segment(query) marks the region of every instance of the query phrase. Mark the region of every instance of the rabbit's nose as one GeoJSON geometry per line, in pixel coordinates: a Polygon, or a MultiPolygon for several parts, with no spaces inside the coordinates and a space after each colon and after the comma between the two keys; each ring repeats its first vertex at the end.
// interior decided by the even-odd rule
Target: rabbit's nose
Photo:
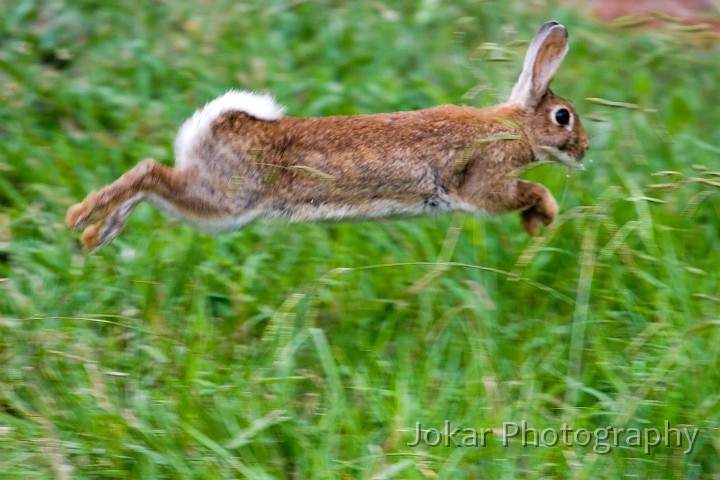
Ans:
{"type": "Polygon", "coordinates": [[[585,153],[589,148],[590,145],[589,142],[588,136],[584,133],[581,138],[581,140],[579,144],[581,149],[581,155],[585,153]]]}

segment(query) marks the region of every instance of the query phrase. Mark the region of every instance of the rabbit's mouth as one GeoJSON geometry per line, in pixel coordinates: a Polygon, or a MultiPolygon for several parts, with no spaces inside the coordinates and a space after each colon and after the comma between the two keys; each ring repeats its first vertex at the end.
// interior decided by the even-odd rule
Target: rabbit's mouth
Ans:
{"type": "Polygon", "coordinates": [[[582,170],[584,168],[579,159],[567,152],[554,147],[541,145],[536,148],[539,150],[540,155],[537,155],[539,159],[543,161],[548,160],[553,160],[563,165],[572,170],[582,170]]]}

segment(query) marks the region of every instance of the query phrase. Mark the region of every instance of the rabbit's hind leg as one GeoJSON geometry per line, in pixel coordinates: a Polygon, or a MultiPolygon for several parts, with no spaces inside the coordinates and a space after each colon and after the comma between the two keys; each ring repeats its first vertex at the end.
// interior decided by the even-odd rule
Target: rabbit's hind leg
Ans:
{"type": "Polygon", "coordinates": [[[101,221],[90,225],[85,228],[81,238],[81,242],[85,250],[92,252],[112,241],[124,228],[135,206],[145,199],[144,194],[138,194],[123,203],[108,215],[101,221]]]}
{"type": "Polygon", "coordinates": [[[228,202],[227,195],[222,184],[218,185],[192,170],[176,170],[149,159],[142,162],[122,176],[112,184],[90,194],[80,203],[68,208],[66,223],[72,229],[85,229],[82,238],[83,247],[88,250],[94,250],[109,242],[118,235],[125,225],[133,209],[143,200],[147,200],[180,218],[194,223],[198,219],[209,219],[231,215],[236,208],[235,202],[228,202]]]}
{"type": "Polygon", "coordinates": [[[83,201],[70,207],[66,215],[66,225],[73,230],[79,230],[89,225],[103,220],[120,205],[142,192],[143,186],[151,182],[163,182],[166,175],[162,175],[164,169],[170,169],[150,159],[146,159],[124,174],[114,182],[98,191],[88,194],[83,201]]]}

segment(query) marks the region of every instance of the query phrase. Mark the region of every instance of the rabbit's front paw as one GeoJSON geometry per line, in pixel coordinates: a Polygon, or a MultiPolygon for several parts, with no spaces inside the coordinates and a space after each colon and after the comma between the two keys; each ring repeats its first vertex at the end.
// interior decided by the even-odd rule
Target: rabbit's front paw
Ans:
{"type": "Polygon", "coordinates": [[[532,236],[536,236],[539,232],[541,225],[550,225],[554,220],[558,213],[558,206],[555,200],[551,194],[546,193],[538,203],[526,209],[521,212],[522,225],[526,232],[532,236]]]}

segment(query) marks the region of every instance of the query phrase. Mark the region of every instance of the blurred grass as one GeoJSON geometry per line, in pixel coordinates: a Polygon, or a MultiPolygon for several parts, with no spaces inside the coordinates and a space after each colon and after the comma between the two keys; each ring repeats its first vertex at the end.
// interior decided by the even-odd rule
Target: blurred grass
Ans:
{"type": "Polygon", "coordinates": [[[355,2],[144,2],[108,5],[89,0],[47,2],[2,0],[0,23],[0,405],[0,470],[6,478],[548,478],[714,478],[720,471],[720,392],[720,291],[719,112],[716,106],[719,49],[692,47],[695,31],[638,32],[598,25],[572,11],[539,2],[355,2]],[[556,226],[533,240],[521,233],[516,216],[488,219],[460,216],[341,225],[292,225],[263,221],[213,239],[168,221],[148,206],[138,208],[122,237],[95,255],[83,255],[63,223],[65,208],[149,155],[170,164],[175,128],[196,108],[231,87],[272,91],[294,116],[348,114],[422,108],[446,102],[482,106],[504,100],[517,76],[527,40],[548,17],[564,22],[571,32],[571,50],[553,89],[574,102],[592,136],[586,171],[569,177],[561,167],[546,164],[525,174],[554,191],[563,213],[556,226]],[[446,419],[459,427],[494,428],[524,419],[535,428],[659,427],[663,422],[707,428],[689,456],[681,448],[657,447],[647,456],[639,447],[624,446],[598,456],[588,447],[504,447],[494,438],[483,448],[411,448],[415,422],[440,429],[446,419]],[[586,97],[631,104],[619,109],[586,97]]]}

